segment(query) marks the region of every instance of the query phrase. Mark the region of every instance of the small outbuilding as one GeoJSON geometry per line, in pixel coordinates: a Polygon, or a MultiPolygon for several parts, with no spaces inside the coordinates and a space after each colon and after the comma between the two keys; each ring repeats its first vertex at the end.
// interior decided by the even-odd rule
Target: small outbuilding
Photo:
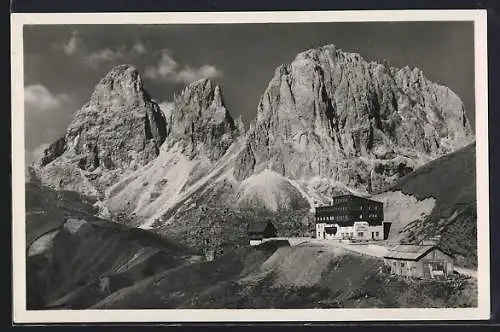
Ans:
{"type": "Polygon", "coordinates": [[[257,245],[262,243],[265,238],[271,238],[276,237],[277,231],[272,222],[268,221],[254,221],[249,224],[247,230],[249,237],[250,241],[250,245],[257,245]]]}
{"type": "Polygon", "coordinates": [[[453,256],[445,252],[435,245],[424,245],[400,244],[393,248],[389,249],[387,253],[384,257],[385,264],[390,267],[392,274],[410,277],[425,278],[446,278],[452,274],[454,269],[453,256]]]}

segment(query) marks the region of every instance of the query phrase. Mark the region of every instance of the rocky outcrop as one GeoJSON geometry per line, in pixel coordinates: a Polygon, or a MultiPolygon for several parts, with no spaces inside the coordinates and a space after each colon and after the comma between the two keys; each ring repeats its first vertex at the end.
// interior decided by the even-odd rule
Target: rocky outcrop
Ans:
{"type": "Polygon", "coordinates": [[[59,188],[69,187],[75,187],[81,191],[81,186],[94,187],[88,188],[85,193],[98,193],[111,184],[124,173],[139,168],[154,159],[159,154],[159,150],[167,135],[165,119],[157,104],[151,100],[143,86],[143,82],[138,72],[132,65],[121,65],[112,69],[97,85],[90,99],[75,115],[73,120],[67,129],[65,136],[59,139],[44,150],[35,165],[40,171],[43,180],[59,188]],[[69,173],[74,179],[63,179],[63,173],[69,173]]]}
{"type": "MultiPolygon", "coordinates": [[[[167,137],[161,148],[158,157],[147,165],[121,177],[117,182],[107,188],[105,197],[106,205],[111,214],[127,214],[136,216],[137,222],[146,225],[150,224],[147,218],[153,218],[160,217],[163,212],[168,209],[182,197],[187,196],[192,187],[201,187],[206,175],[210,174],[217,163],[222,162],[228,149],[240,135],[241,124],[238,128],[224,104],[221,88],[213,80],[203,79],[189,85],[179,94],[174,96],[174,102],[163,109],[167,121],[166,132],[167,137]]],[[[227,155],[235,154],[231,152],[227,155]]]]}
{"type": "Polygon", "coordinates": [[[471,142],[473,138],[462,101],[451,90],[428,80],[418,68],[397,69],[384,64],[365,61],[359,54],[343,52],[331,44],[299,53],[291,64],[283,65],[278,68],[263,95],[258,106],[257,117],[252,123],[247,133],[247,147],[240,152],[233,175],[240,180],[267,168],[293,179],[306,179],[317,176],[339,182],[353,189],[371,192],[387,185],[428,161],[453,151],[471,142]]]}
{"type": "Polygon", "coordinates": [[[207,79],[201,79],[189,85],[178,95],[174,96],[174,104],[173,109],[169,112],[167,120],[167,133],[169,137],[166,144],[167,149],[178,143],[183,148],[183,152],[191,159],[199,155],[204,155],[211,161],[217,161],[226,151],[233,142],[238,132],[235,122],[226,108],[223,100],[221,88],[213,80],[207,79]]]}

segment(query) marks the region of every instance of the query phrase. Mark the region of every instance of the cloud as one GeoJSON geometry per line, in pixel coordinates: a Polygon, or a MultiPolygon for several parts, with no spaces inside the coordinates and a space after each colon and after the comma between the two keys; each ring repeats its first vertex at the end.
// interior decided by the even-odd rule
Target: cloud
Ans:
{"type": "Polygon", "coordinates": [[[186,83],[195,81],[202,78],[215,78],[223,76],[223,72],[212,65],[203,65],[198,68],[193,68],[189,66],[186,66],[180,70],[178,62],[173,58],[168,50],[164,50],[160,53],[162,54],[160,59],[156,65],[146,68],[145,75],[146,76],[153,79],[160,79],[171,82],[178,83],[186,83]]]}
{"type": "Polygon", "coordinates": [[[79,51],[82,46],[82,41],[81,37],[78,32],[78,31],[74,30],[69,40],[63,45],[63,49],[65,54],[70,56],[75,54],[79,51]]]}
{"type": "Polygon", "coordinates": [[[199,68],[195,69],[187,67],[178,73],[176,79],[183,82],[190,82],[195,81],[202,78],[216,78],[222,76],[222,72],[212,65],[204,65],[199,68]]]}
{"type": "Polygon", "coordinates": [[[152,79],[169,77],[171,75],[177,70],[178,64],[170,55],[168,51],[164,50],[163,49],[161,57],[156,66],[150,66],[146,68],[145,72],[145,76],[152,78],[152,79]]]}
{"type": "Polygon", "coordinates": [[[118,59],[123,58],[125,57],[123,53],[119,51],[114,51],[108,48],[99,51],[90,53],[84,56],[84,62],[89,66],[93,68],[97,68],[99,64],[104,63],[102,62],[114,61],[118,59]]]}
{"type": "Polygon", "coordinates": [[[143,54],[147,52],[147,50],[144,44],[140,41],[136,41],[133,46],[131,50],[137,54],[143,54]]]}
{"type": "Polygon", "coordinates": [[[119,59],[141,55],[147,52],[146,46],[141,41],[136,40],[133,45],[121,45],[116,48],[111,48],[107,47],[102,49],[90,50],[86,44],[83,38],[77,30],[75,30],[68,41],[65,41],[62,45],[63,50],[66,55],[72,57],[78,57],[82,59],[82,63],[88,67],[95,69],[102,63],[115,61],[119,59]]]}
{"type": "Polygon", "coordinates": [[[40,111],[45,111],[61,107],[63,103],[66,103],[70,101],[70,97],[65,94],[54,94],[49,91],[44,85],[38,84],[33,85],[29,85],[24,88],[24,100],[26,105],[40,111]]]}

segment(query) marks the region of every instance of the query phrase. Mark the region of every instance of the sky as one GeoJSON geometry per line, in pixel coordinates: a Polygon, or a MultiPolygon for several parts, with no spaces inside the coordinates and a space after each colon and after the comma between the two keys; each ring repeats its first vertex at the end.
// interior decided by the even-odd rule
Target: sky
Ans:
{"type": "Polygon", "coordinates": [[[368,61],[388,61],[393,67],[419,67],[430,80],[447,86],[461,97],[471,122],[474,126],[474,35],[473,22],[350,22],[342,23],[214,24],[148,25],[49,25],[25,26],[23,34],[24,47],[25,153],[28,162],[43,144],[50,143],[63,135],[75,112],[89,99],[94,87],[103,76],[117,64],[132,64],[139,70],[147,91],[162,107],[172,102],[174,93],[178,93],[189,83],[203,77],[213,78],[221,86],[226,104],[233,117],[241,115],[247,125],[255,116],[260,97],[280,64],[290,63],[299,52],[331,43],[345,51],[359,53],[368,61]]]}

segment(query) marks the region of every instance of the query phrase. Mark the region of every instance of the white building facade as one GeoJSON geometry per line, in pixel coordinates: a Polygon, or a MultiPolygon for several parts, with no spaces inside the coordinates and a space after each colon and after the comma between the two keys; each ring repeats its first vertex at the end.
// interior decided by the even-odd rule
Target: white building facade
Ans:
{"type": "Polygon", "coordinates": [[[352,195],[341,195],[333,198],[331,204],[327,206],[321,206],[315,207],[315,220],[316,224],[315,237],[319,239],[346,240],[353,240],[366,241],[375,240],[375,241],[387,239],[390,228],[390,222],[384,222],[383,203],[365,198],[352,195]]]}
{"type": "Polygon", "coordinates": [[[369,225],[369,223],[364,221],[357,221],[350,225],[344,225],[340,223],[316,223],[316,238],[321,239],[327,239],[340,240],[344,239],[357,240],[383,240],[384,238],[383,225],[369,225]]]}

